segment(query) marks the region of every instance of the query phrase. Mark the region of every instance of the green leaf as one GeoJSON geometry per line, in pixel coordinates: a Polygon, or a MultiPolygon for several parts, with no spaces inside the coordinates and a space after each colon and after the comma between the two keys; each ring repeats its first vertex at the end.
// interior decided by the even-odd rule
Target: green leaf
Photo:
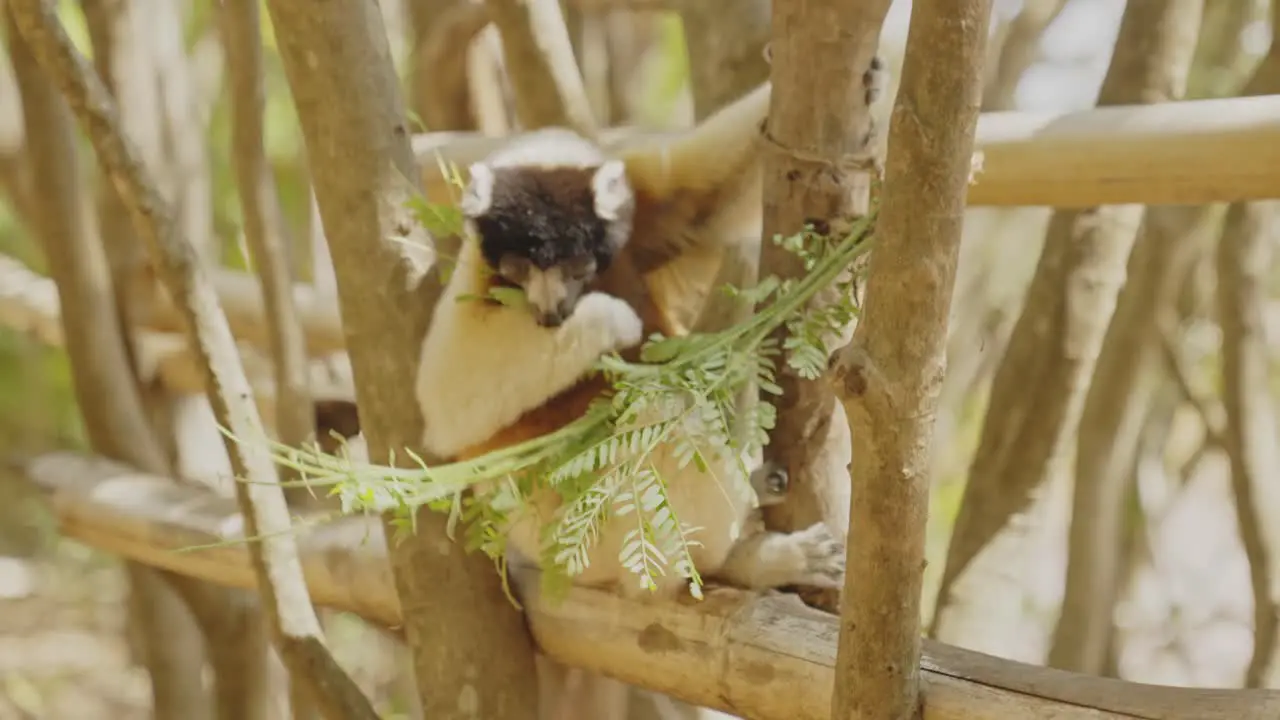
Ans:
{"type": "Polygon", "coordinates": [[[527,307],[527,302],[524,292],[518,288],[514,288],[501,286],[496,286],[489,289],[489,296],[493,299],[508,307],[520,308],[527,307]]]}

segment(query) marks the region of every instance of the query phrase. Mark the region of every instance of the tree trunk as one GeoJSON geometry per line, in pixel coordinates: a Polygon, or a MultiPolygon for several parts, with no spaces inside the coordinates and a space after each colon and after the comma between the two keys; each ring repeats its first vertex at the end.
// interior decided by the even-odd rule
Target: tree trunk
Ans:
{"type": "MultiPolygon", "coordinates": [[[[431,132],[472,130],[476,128],[467,76],[467,51],[469,43],[447,42],[458,35],[458,28],[452,27],[454,19],[467,14],[472,4],[466,0],[405,0],[410,28],[411,58],[408,84],[412,110],[431,132]],[[447,43],[450,52],[440,53],[437,48],[447,43]]],[[[487,25],[488,17],[482,8],[478,14],[487,25]]],[[[470,41],[478,31],[474,32],[463,36],[470,41]]]]}
{"type": "MultiPolygon", "coordinates": [[[[1004,356],[994,378],[980,443],[973,461],[952,536],[941,581],[931,634],[939,631],[958,579],[983,548],[1030,502],[1031,495],[1059,467],[1064,449],[1076,430],[1089,377],[1114,306],[1141,211],[1137,206],[1113,206],[1078,210],[1059,210],[1051,216],[1041,256],[1004,356]]],[[[1200,0],[1131,0],[1126,7],[1117,44],[1097,102],[1101,106],[1166,101],[1181,94],[1199,20],[1200,0]]]]}
{"type": "Polygon", "coordinates": [[[568,127],[588,137],[595,136],[597,128],[573,52],[558,0],[484,0],[501,37],[505,65],[514,93],[517,116],[525,131],[552,126],[568,127]]]}
{"type": "MultiPolygon", "coordinates": [[[[1232,204],[1229,208],[1217,252],[1218,284],[1218,313],[1222,334],[1224,404],[1227,417],[1225,440],[1230,459],[1239,528],[1250,566],[1254,600],[1254,649],[1244,678],[1245,687],[1274,687],[1280,676],[1276,654],[1280,631],[1280,593],[1275,582],[1280,573],[1280,490],[1276,484],[1280,473],[1280,450],[1276,449],[1277,423],[1272,396],[1266,391],[1271,377],[1264,313],[1269,300],[1268,284],[1274,269],[1274,229],[1280,217],[1275,201],[1232,204]]],[[[1280,3],[1272,8],[1272,46],[1242,95],[1280,94],[1280,3]]]]}
{"type": "Polygon", "coordinates": [[[771,4],[764,0],[731,1],[719,0],[685,0],[676,4],[683,26],[689,64],[689,80],[693,97],[695,119],[700,120],[753,89],[769,77],[770,67],[765,58],[764,50],[771,33],[771,4]]]}
{"type": "Polygon", "coordinates": [[[902,77],[891,121],[883,203],[876,229],[877,245],[870,256],[865,303],[852,342],[840,352],[835,364],[836,380],[853,435],[851,474],[854,479],[832,718],[912,720],[919,715],[920,603],[929,485],[930,449],[936,405],[945,369],[947,328],[972,164],[991,0],[914,0],[902,77]]]}
{"type": "MultiPolygon", "coordinates": [[[[389,58],[385,33],[371,3],[332,3],[316,6],[270,0],[268,7],[303,130],[317,198],[336,273],[344,331],[355,377],[362,426],[373,462],[386,462],[393,448],[398,462],[406,462],[404,448],[417,448],[422,432],[422,417],[413,395],[403,390],[413,385],[421,342],[440,288],[437,273],[428,273],[400,244],[380,239],[408,235],[422,240],[405,205],[418,178],[409,142],[402,101],[389,58]]],[[[535,716],[537,704],[532,645],[521,615],[507,602],[492,564],[480,554],[469,555],[446,537],[446,519],[425,509],[418,515],[415,532],[407,537],[389,517],[385,529],[425,718],[444,720],[481,717],[487,720],[526,720],[535,716]]],[[[441,255],[451,255],[451,247],[440,247],[441,255]]]]}
{"type": "MultiPolygon", "coordinates": [[[[1075,456],[1075,483],[1064,606],[1050,653],[1051,659],[1060,659],[1066,668],[1099,676],[1105,671],[1114,633],[1112,618],[1124,575],[1124,545],[1128,544],[1130,499],[1143,429],[1158,393],[1167,380],[1160,346],[1171,326],[1185,279],[1210,246],[1211,236],[1220,216],[1210,205],[1149,207],[1129,259],[1128,280],[1120,292],[1098,356],[1097,367],[1085,398],[1075,456]]],[[[1219,35],[1220,28],[1202,27],[1195,57],[1216,62],[1222,55],[1205,50],[1217,46],[1239,46],[1239,41],[1219,35]]],[[[1186,47],[1179,47],[1169,59],[1177,68],[1187,60],[1186,47]]],[[[1215,95],[1227,95],[1229,88],[1218,87],[1215,95]]]]}
{"type": "Polygon", "coordinates": [[[243,516],[247,535],[256,539],[248,545],[258,588],[266,603],[276,646],[294,678],[305,678],[311,696],[328,719],[377,718],[371,705],[324,647],[302,575],[283,494],[276,483],[275,469],[267,447],[254,439],[261,438],[263,430],[230,328],[193,246],[183,238],[173,212],[148,175],[141,155],[123,133],[112,97],[71,41],[54,12],[40,0],[9,0],[15,23],[39,64],[64,93],[103,168],[118,191],[168,293],[181,311],[186,337],[208,377],[207,396],[218,422],[226,431],[224,442],[235,477],[245,480],[234,484],[237,503],[243,516]]]}
{"type": "MultiPolygon", "coordinates": [[[[838,228],[843,221],[865,214],[869,207],[873,151],[869,143],[871,123],[866,73],[876,53],[880,29],[890,4],[889,0],[815,3],[780,1],[773,2],[771,53],[772,98],[766,134],[763,170],[763,240],[761,265],[780,278],[804,275],[801,259],[770,241],[775,235],[791,236],[811,222],[838,228]]],[[[844,418],[825,379],[805,380],[782,365],[776,374],[783,394],[774,399],[779,415],[765,451],[769,458],[787,469],[792,483],[786,503],[765,509],[766,524],[773,530],[796,531],[823,520],[840,536],[847,531],[850,488],[845,458],[834,464],[825,462],[832,423],[844,418]]],[[[816,602],[832,612],[837,607],[833,593],[823,592],[816,602]]]]}
{"type": "MultiPolygon", "coordinates": [[[[88,202],[78,191],[81,180],[74,127],[65,103],[35,60],[27,44],[6,12],[10,53],[21,94],[30,160],[34,231],[42,245],[58,291],[66,349],[71,367],[73,388],[92,448],[102,455],[156,473],[167,473],[170,466],[147,421],[147,415],[136,389],[134,375],[114,297],[106,255],[94,231],[88,202]]],[[[143,659],[151,676],[154,717],[161,720],[199,719],[207,716],[208,704],[199,673],[204,660],[199,633],[181,601],[158,572],[139,565],[127,564],[134,614],[143,645],[143,659]]]]}

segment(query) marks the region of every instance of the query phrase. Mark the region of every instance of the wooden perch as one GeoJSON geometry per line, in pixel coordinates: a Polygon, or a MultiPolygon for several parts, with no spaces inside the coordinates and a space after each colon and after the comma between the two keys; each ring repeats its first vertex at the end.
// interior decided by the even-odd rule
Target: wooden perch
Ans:
{"type": "MultiPolygon", "coordinates": [[[[0,327],[32,337],[43,345],[63,348],[64,341],[57,290],[53,280],[37,273],[11,257],[0,255],[0,327]]],[[[205,374],[181,333],[144,330],[138,333],[136,351],[143,378],[158,377],[167,389],[182,394],[204,393],[205,374]]],[[[309,365],[309,382],[316,397],[328,399],[355,399],[350,378],[337,375],[323,361],[311,361],[309,365]]],[[[256,396],[263,405],[274,398],[270,359],[248,347],[241,346],[241,355],[256,396]]],[[[245,279],[252,284],[252,278],[246,275],[245,279]]]]}
{"type": "MultiPolygon", "coordinates": [[[[262,289],[257,279],[248,273],[224,269],[211,269],[210,276],[221,306],[236,337],[262,348],[270,347],[270,334],[265,317],[262,289]]],[[[336,296],[317,292],[308,285],[295,283],[293,287],[293,299],[298,319],[304,330],[309,351],[313,354],[341,351],[346,345],[336,296]]],[[[182,332],[181,313],[158,283],[155,283],[149,306],[140,311],[140,321],[155,329],[176,332],[182,332]]]]}
{"type": "MultiPolygon", "coordinates": [[[[1119,106],[1064,113],[1003,112],[982,114],[977,131],[976,180],[968,191],[968,206],[1021,206],[1086,207],[1109,204],[1195,204],[1280,197],[1280,96],[1186,101],[1145,106],[1119,106]]],[[[449,197],[436,173],[436,153],[464,168],[504,141],[467,133],[450,133],[443,139],[429,134],[414,139],[414,149],[422,166],[429,199],[436,203],[449,197]]],[[[614,147],[647,134],[630,128],[601,135],[606,145],[614,147]]]]}
{"type": "MultiPolygon", "coordinates": [[[[549,604],[526,592],[523,600],[531,629],[542,650],[557,661],[601,673],[693,703],[760,720],[825,720],[829,715],[838,629],[837,617],[807,608],[791,596],[753,594],[727,589],[710,590],[706,601],[659,605],[627,601],[605,592],[574,588],[560,604],[549,604]]],[[[64,535],[124,558],[225,585],[254,588],[255,578],[245,545],[238,543],[243,526],[233,500],[93,457],[69,453],[54,453],[34,458],[22,467],[28,479],[44,492],[64,535]],[[178,551],[212,543],[226,543],[214,548],[178,551]]],[[[1112,720],[1140,718],[1167,720],[1261,720],[1280,717],[1280,692],[1163,687],[1081,675],[1006,660],[926,640],[922,663],[925,720],[996,720],[1000,718],[1053,718],[1057,720],[1112,720]]],[[[304,573],[314,602],[354,612],[371,621],[395,628],[400,622],[399,606],[377,518],[348,517],[322,525],[295,523],[304,573]]],[[[520,587],[535,587],[536,580],[521,576],[520,587]]]]}
{"type": "MultiPolygon", "coordinates": [[[[1202,203],[1280,197],[1280,96],[1189,101],[1149,106],[1108,107],[1063,114],[1008,112],[982,114],[977,135],[981,166],[968,193],[968,206],[1042,205],[1072,207],[1125,203],[1163,204],[1202,203]]],[[[448,202],[459,193],[440,179],[437,156],[464,168],[484,156],[505,140],[462,131],[419,134],[413,138],[413,150],[422,169],[427,198],[432,202],[448,202]]],[[[235,336],[264,349],[269,343],[260,286],[248,273],[220,269],[210,274],[235,336]]],[[[296,283],[294,295],[311,354],[343,350],[345,339],[335,297],[296,283]]],[[[181,320],[174,305],[158,290],[149,314],[141,319],[154,329],[179,332],[181,320]]],[[[600,138],[605,147],[619,149],[629,144],[678,134],[621,127],[602,131],[600,138]]]]}

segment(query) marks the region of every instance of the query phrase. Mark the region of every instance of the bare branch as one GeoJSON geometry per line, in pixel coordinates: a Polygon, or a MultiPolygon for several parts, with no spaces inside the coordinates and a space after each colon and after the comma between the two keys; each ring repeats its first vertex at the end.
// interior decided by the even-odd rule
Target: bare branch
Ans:
{"type": "Polygon", "coordinates": [[[470,0],[408,0],[407,9],[413,32],[413,63],[410,83],[413,109],[428,129],[435,131],[472,130],[477,125],[472,106],[467,69],[468,50],[477,36],[490,22],[486,5],[470,0]]]}
{"type": "Polygon", "coordinates": [[[308,680],[313,695],[325,716],[337,720],[347,718],[378,718],[370,703],[324,648],[318,623],[311,606],[292,539],[287,506],[276,482],[275,469],[266,446],[256,442],[264,436],[256,408],[252,405],[249,385],[235,352],[234,340],[210,283],[202,272],[193,248],[179,235],[167,204],[149,181],[135,147],[121,134],[112,98],[66,34],[53,11],[41,0],[11,0],[9,4],[18,28],[41,65],[66,95],[105,170],[120,194],[160,271],[166,286],[184,312],[193,346],[198,349],[210,375],[209,399],[221,424],[233,435],[247,441],[242,444],[228,438],[224,441],[236,475],[249,481],[235,483],[237,498],[250,533],[263,539],[252,545],[255,569],[276,637],[276,646],[292,674],[308,680]]]}
{"type": "Polygon", "coordinates": [[[1273,266],[1273,253],[1267,229],[1277,221],[1275,209],[1255,204],[1235,204],[1229,209],[1218,251],[1219,294],[1219,320],[1223,333],[1223,380],[1226,415],[1225,447],[1229,450],[1239,530],[1249,561],[1254,598],[1254,650],[1245,675],[1245,687],[1268,687],[1280,629],[1280,600],[1274,589],[1274,580],[1280,573],[1280,519],[1272,510],[1280,499],[1274,480],[1280,476],[1280,453],[1275,442],[1278,430],[1272,398],[1266,390],[1270,375],[1262,311],[1267,295],[1268,275],[1273,266]]]}
{"type": "MultiPolygon", "coordinates": [[[[220,302],[236,337],[270,350],[272,343],[263,290],[258,280],[249,274],[215,267],[209,274],[220,302]]],[[[305,284],[295,284],[290,288],[298,322],[304,330],[309,352],[319,354],[345,350],[344,331],[336,297],[305,284]]],[[[145,295],[138,298],[138,321],[154,329],[179,332],[183,329],[181,312],[159,286],[152,284],[147,287],[145,295]]]]}
{"type": "Polygon", "coordinates": [[[876,228],[877,245],[870,258],[865,302],[852,342],[837,355],[834,378],[853,433],[851,504],[833,716],[911,720],[917,716],[920,603],[934,416],[944,370],[947,330],[977,121],[991,0],[914,0],[904,65],[890,129],[883,204],[876,228]]]}
{"type": "MultiPolygon", "coordinates": [[[[1218,321],[1222,329],[1223,391],[1226,418],[1225,439],[1231,465],[1239,531],[1249,560],[1254,603],[1254,648],[1244,679],[1246,687],[1267,687],[1274,681],[1280,628],[1280,599],[1275,580],[1280,576],[1280,519],[1273,510],[1280,506],[1280,497],[1275,480],[1280,476],[1280,451],[1276,443],[1278,424],[1271,395],[1266,391],[1271,377],[1263,310],[1268,298],[1269,277],[1274,267],[1273,230],[1280,217],[1274,203],[1233,203],[1228,210],[1217,252],[1218,286],[1218,321]]],[[[1280,93],[1280,3],[1272,6],[1272,43],[1269,53],[1245,87],[1244,94],[1280,93]]]]}
{"type": "MultiPolygon", "coordinates": [[[[1058,209],[1050,220],[1043,250],[1005,354],[994,378],[988,409],[948,551],[930,634],[936,637],[957,580],[981,551],[1029,502],[1076,431],[1088,383],[1120,286],[1142,208],[1102,207],[1083,211],[1058,209]]],[[[1199,0],[1133,0],[1126,7],[1117,44],[1099,98],[1099,105],[1165,101],[1181,93],[1199,21],[1199,0]]]]}
{"type": "MultiPolygon", "coordinates": [[[[43,249],[56,282],[56,290],[43,296],[60,310],[61,330],[72,372],[73,390],[92,447],[110,457],[166,475],[171,469],[165,451],[150,427],[147,411],[135,381],[126,332],[116,306],[113,283],[106,252],[94,229],[90,199],[80,192],[81,175],[74,126],[68,107],[18,32],[12,8],[4,12],[27,134],[33,208],[28,220],[43,249]]],[[[138,634],[142,661],[150,674],[152,710],[157,720],[200,719],[207,704],[200,671],[203,665],[200,634],[173,588],[196,584],[159,573],[143,565],[128,562],[131,619],[138,634]]]]}
{"type": "MultiPolygon", "coordinates": [[[[289,244],[263,142],[265,106],[259,0],[222,0],[220,22],[229,69],[232,122],[232,159],[244,220],[244,231],[261,286],[275,372],[275,425],[279,441],[295,448],[312,438],[315,431],[305,339],[295,303],[287,249],[289,244]]],[[[311,495],[304,488],[285,493],[287,498],[300,501],[311,495]]]]}
{"type": "MultiPolygon", "coordinates": [[[[784,597],[710,588],[703,603],[651,603],[625,600],[610,592],[574,587],[560,603],[544,602],[534,593],[525,600],[530,625],[546,655],[560,662],[608,675],[700,705],[759,720],[825,720],[829,719],[838,619],[784,597]]],[[[22,467],[26,475],[45,494],[64,534],[107,552],[233,586],[251,588],[257,580],[244,542],[240,544],[235,503],[200,490],[97,458],[70,453],[37,456],[22,467]]],[[[990,720],[996,718],[1052,718],[1056,720],[1234,720],[1280,716],[1280,691],[1185,688],[1138,684],[1047,669],[925,640],[920,664],[925,720],[990,720]]],[[[376,518],[345,517],[328,524],[305,524],[299,538],[307,579],[317,602],[354,612],[375,623],[395,628],[401,624],[400,609],[376,518]]]]}
{"type": "Polygon", "coordinates": [[[1035,62],[1043,33],[1059,15],[1066,4],[1066,0],[1026,0],[1020,12],[1008,25],[998,55],[993,64],[993,71],[983,88],[983,109],[989,111],[1011,110],[1015,105],[1015,97],[1018,84],[1029,67],[1035,62]]]}
{"type": "Polygon", "coordinates": [[[569,36],[558,0],[483,0],[501,36],[505,65],[514,91],[517,116],[526,131],[551,126],[568,127],[587,137],[593,137],[597,130],[581,75],[575,60],[569,36]]]}

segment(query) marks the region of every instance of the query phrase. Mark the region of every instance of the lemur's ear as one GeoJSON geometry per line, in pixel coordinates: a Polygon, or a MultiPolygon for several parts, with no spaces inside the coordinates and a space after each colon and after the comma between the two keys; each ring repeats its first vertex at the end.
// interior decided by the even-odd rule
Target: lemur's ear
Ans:
{"type": "Polygon", "coordinates": [[[494,174],[492,169],[484,163],[474,163],[469,168],[470,178],[460,202],[460,209],[467,218],[476,218],[487,212],[491,206],[494,182],[494,174]]]}
{"type": "Polygon", "coordinates": [[[592,178],[592,189],[594,197],[594,208],[597,216],[605,220],[616,220],[625,206],[631,201],[631,190],[627,181],[625,163],[617,158],[606,162],[599,167],[592,178]]]}

